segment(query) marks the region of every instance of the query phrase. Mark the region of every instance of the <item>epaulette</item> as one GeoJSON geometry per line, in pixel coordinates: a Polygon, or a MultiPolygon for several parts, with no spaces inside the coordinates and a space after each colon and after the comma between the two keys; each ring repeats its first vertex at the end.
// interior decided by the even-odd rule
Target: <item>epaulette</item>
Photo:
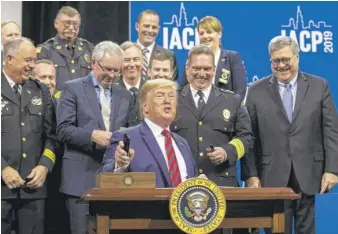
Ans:
{"type": "Polygon", "coordinates": [[[235,93],[233,91],[225,89],[220,88],[221,91],[225,93],[229,93],[235,95],[235,93]]]}
{"type": "Polygon", "coordinates": [[[42,49],[43,46],[44,48],[44,46],[49,44],[53,44],[54,40],[55,40],[54,37],[49,39],[43,43],[38,45],[36,49],[37,54],[41,53],[42,49]]]}
{"type": "Polygon", "coordinates": [[[30,80],[34,82],[37,86],[38,87],[42,90],[44,90],[42,91],[48,90],[49,93],[49,91],[48,86],[42,83],[41,82],[40,80],[35,78],[32,76],[30,76],[29,79],[30,80]]]}
{"type": "Polygon", "coordinates": [[[91,45],[94,45],[92,43],[87,40],[83,38],[77,38],[81,41],[87,43],[91,45]]]}

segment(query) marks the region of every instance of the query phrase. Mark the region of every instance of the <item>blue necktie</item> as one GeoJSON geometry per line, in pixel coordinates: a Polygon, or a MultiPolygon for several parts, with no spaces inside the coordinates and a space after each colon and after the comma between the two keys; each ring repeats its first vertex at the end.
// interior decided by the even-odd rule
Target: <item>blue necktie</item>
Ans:
{"type": "Polygon", "coordinates": [[[285,110],[287,114],[288,118],[291,124],[292,120],[293,104],[293,98],[291,90],[292,85],[289,83],[285,84],[284,86],[283,103],[285,110]]]}

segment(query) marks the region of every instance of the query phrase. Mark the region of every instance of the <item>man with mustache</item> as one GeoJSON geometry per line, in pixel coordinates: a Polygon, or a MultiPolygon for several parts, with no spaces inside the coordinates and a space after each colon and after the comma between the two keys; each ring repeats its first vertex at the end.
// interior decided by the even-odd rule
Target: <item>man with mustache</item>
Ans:
{"type": "Polygon", "coordinates": [[[164,79],[173,80],[173,75],[172,77],[173,71],[173,66],[171,58],[165,53],[161,53],[163,54],[155,54],[151,63],[150,64],[148,71],[148,75],[150,79],[164,79]]]}
{"type": "MultiPolygon", "coordinates": [[[[295,234],[315,234],[315,194],[329,191],[338,181],[338,117],[328,84],[325,79],[299,71],[299,46],[292,38],[285,36],[277,36],[269,42],[269,51],[272,74],[256,82],[249,87],[246,105],[252,122],[252,128],[255,135],[254,149],[244,159],[246,168],[242,171],[243,179],[247,179],[247,184],[251,187],[289,187],[301,195],[301,199],[285,202],[284,208],[285,216],[285,234],[292,234],[292,218],[294,217],[295,234]]],[[[265,231],[271,234],[271,229],[265,231]]]]}
{"type": "Polygon", "coordinates": [[[56,83],[56,92],[62,90],[65,82],[76,78],[88,75],[91,69],[91,60],[90,60],[93,48],[92,44],[86,40],[78,37],[81,21],[81,16],[77,10],[69,6],[63,6],[58,12],[54,21],[54,26],[57,31],[57,35],[37,47],[38,59],[47,59],[53,62],[57,72],[56,83]]]}
{"type": "MultiPolygon", "coordinates": [[[[212,80],[215,72],[214,54],[210,48],[204,45],[198,45],[190,50],[186,67],[186,73],[190,84],[178,90],[178,106],[175,120],[171,125],[171,130],[187,140],[193,153],[199,173],[204,174],[218,185],[225,186],[238,187],[238,182],[236,174],[236,161],[241,159],[252,147],[253,141],[253,135],[251,129],[249,116],[241,103],[241,96],[230,91],[221,89],[212,84],[212,80]]],[[[223,230],[227,233],[231,233],[231,230],[223,230]]],[[[220,233],[219,230],[214,233],[220,233]]]]}
{"type": "Polygon", "coordinates": [[[136,111],[133,98],[130,92],[123,88],[113,83],[113,80],[120,75],[122,63],[123,52],[117,44],[109,41],[102,41],[94,47],[91,63],[92,67],[92,72],[87,76],[66,82],[62,93],[57,105],[57,134],[60,141],[65,145],[65,149],[63,157],[61,175],[61,186],[60,191],[65,194],[67,206],[70,214],[71,234],[84,234],[88,233],[88,204],[76,202],[81,196],[95,186],[96,174],[101,164],[104,152],[109,144],[112,132],[118,130],[123,127],[129,127],[137,124],[136,111]]]}
{"type": "Polygon", "coordinates": [[[148,80],[148,76],[149,64],[151,64],[155,54],[160,53],[160,54],[164,53],[168,54],[171,58],[173,62],[173,80],[177,82],[178,76],[178,69],[176,63],[176,58],[175,53],[171,51],[164,48],[155,43],[156,38],[160,29],[159,22],[160,21],[158,13],[152,10],[147,9],[139,14],[138,21],[136,24],[136,30],[138,33],[137,45],[138,43],[141,47],[143,59],[142,68],[142,79],[148,80]]]}
{"type": "Polygon", "coordinates": [[[26,38],[14,38],[7,41],[4,47],[5,64],[1,76],[1,136],[2,136],[1,147],[1,233],[6,234],[11,234],[11,225],[13,218],[17,219],[17,224],[14,228],[16,234],[27,234],[25,233],[37,234],[44,233],[44,221],[45,199],[47,195],[46,177],[53,169],[56,158],[55,151],[57,147],[55,131],[55,114],[51,97],[48,88],[37,80],[32,78],[31,73],[35,66],[36,54],[36,49],[31,41],[26,38]]]}

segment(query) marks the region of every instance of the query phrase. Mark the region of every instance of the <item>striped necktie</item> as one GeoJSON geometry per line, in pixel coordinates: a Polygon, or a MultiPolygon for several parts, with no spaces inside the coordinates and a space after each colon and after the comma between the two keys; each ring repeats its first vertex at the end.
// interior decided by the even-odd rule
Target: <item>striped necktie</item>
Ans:
{"type": "Polygon", "coordinates": [[[181,182],[181,177],[179,169],[177,160],[173,146],[172,141],[172,139],[169,131],[165,129],[165,130],[162,131],[162,134],[165,138],[165,147],[167,155],[168,165],[169,169],[169,173],[172,187],[177,187],[181,182]]]}
{"type": "Polygon", "coordinates": [[[148,69],[148,60],[147,55],[149,52],[150,51],[146,48],[145,47],[142,51],[143,57],[142,72],[142,78],[145,80],[149,79],[148,78],[148,73],[147,75],[148,69]]]}

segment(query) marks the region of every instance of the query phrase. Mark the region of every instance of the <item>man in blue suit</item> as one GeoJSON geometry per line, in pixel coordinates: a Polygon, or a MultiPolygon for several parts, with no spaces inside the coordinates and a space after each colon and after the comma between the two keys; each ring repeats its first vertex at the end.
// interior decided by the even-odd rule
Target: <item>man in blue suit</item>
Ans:
{"type": "Polygon", "coordinates": [[[88,204],[82,203],[76,201],[86,192],[95,186],[96,173],[100,167],[104,152],[109,144],[112,132],[118,130],[122,127],[127,127],[137,125],[136,111],[131,93],[117,85],[113,85],[113,81],[120,73],[122,62],[123,53],[120,47],[115,43],[108,41],[104,41],[95,46],[92,57],[92,72],[86,77],[76,79],[65,83],[57,108],[57,132],[59,140],[66,145],[62,163],[61,184],[60,191],[66,195],[66,202],[70,216],[71,230],[72,234],[84,234],[88,233],[88,204]]]}
{"type": "Polygon", "coordinates": [[[169,127],[175,118],[177,102],[177,84],[173,81],[162,79],[148,80],[142,87],[140,95],[140,103],[144,120],[138,126],[113,133],[111,142],[104,156],[103,165],[99,172],[120,172],[124,171],[133,172],[156,172],[156,187],[162,188],[165,187],[175,187],[181,182],[196,175],[196,171],[193,157],[188,144],[185,139],[174,133],[170,132],[169,127]],[[122,141],[124,133],[127,133],[131,139],[130,144],[129,157],[123,148],[124,146],[122,141]]]}

